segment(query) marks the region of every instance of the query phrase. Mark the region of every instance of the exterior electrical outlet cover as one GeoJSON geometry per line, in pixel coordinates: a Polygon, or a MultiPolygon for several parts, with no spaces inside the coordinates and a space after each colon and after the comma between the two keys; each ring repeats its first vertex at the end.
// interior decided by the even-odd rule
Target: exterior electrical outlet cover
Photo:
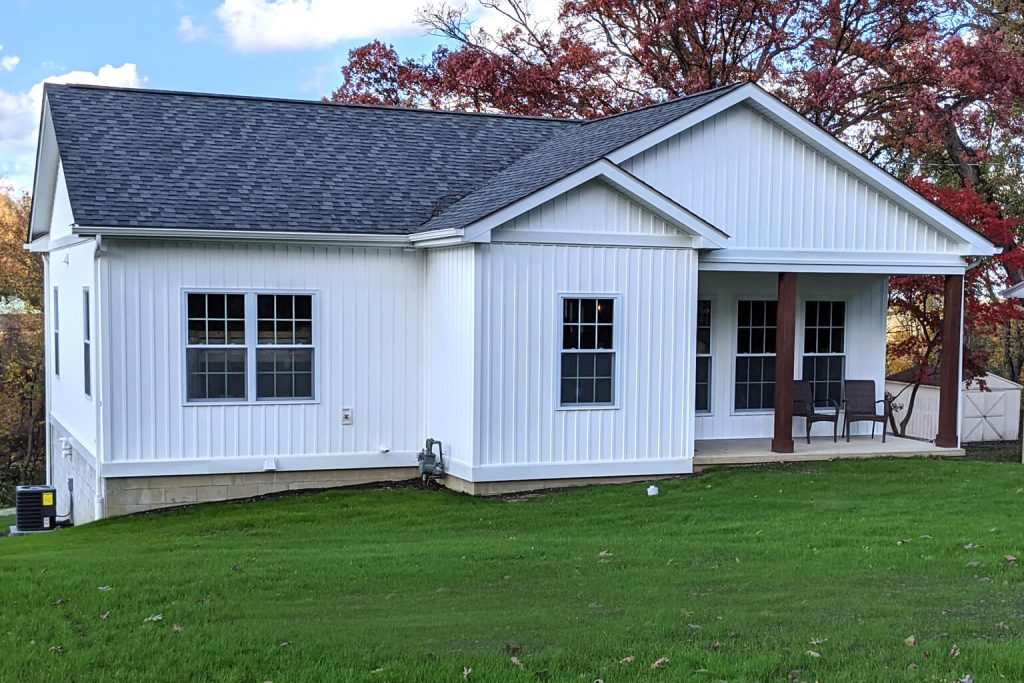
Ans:
{"type": "Polygon", "coordinates": [[[353,422],[353,413],[351,408],[342,408],[342,425],[351,425],[353,422]]]}

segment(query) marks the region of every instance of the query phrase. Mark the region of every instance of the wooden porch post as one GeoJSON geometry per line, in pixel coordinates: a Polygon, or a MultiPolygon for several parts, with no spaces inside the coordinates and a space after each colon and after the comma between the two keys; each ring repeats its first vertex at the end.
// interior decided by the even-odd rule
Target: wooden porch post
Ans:
{"type": "Polygon", "coordinates": [[[792,434],[793,412],[793,390],[796,311],[796,291],[797,275],[793,273],[779,273],[776,330],[776,358],[774,408],[774,433],[770,450],[776,453],[791,453],[795,450],[792,434]]]}
{"type": "Polygon", "coordinates": [[[942,344],[940,360],[940,389],[938,423],[938,430],[935,442],[938,447],[955,448],[959,446],[958,431],[958,408],[960,397],[960,373],[962,334],[963,275],[946,275],[944,286],[944,299],[942,329],[942,344]]]}

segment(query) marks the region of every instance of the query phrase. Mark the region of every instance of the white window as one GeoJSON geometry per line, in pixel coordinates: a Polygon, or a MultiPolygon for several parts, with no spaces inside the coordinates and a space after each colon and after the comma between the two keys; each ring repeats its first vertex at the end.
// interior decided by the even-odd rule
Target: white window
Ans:
{"type": "Polygon", "coordinates": [[[247,395],[246,367],[247,363],[245,319],[245,293],[188,293],[186,297],[187,331],[186,353],[187,397],[189,401],[245,400],[247,395]]]}
{"type": "Polygon", "coordinates": [[[59,292],[57,287],[54,287],[52,294],[52,327],[53,341],[52,345],[53,355],[53,369],[56,376],[60,376],[59,329],[59,292]]]}
{"type": "Polygon", "coordinates": [[[613,298],[586,298],[564,297],[562,301],[562,326],[560,400],[562,406],[610,406],[614,404],[615,344],[614,330],[615,302],[613,298]]]}
{"type": "Polygon", "coordinates": [[[697,309],[696,344],[695,411],[705,413],[710,412],[711,398],[711,384],[712,352],[711,348],[712,304],[711,300],[699,300],[697,309]]]}
{"type": "Polygon", "coordinates": [[[88,288],[83,288],[83,345],[84,365],[83,363],[84,393],[91,398],[91,359],[90,306],[90,297],[88,288]]]}
{"type": "Polygon", "coordinates": [[[312,300],[312,295],[278,294],[257,294],[256,395],[258,399],[313,399],[313,366],[314,362],[312,300]]]}
{"type": "Polygon", "coordinates": [[[845,376],[845,301],[807,301],[805,309],[805,324],[803,370],[803,379],[811,382],[815,401],[833,400],[838,403],[842,401],[842,389],[845,376]]]}
{"type": "Polygon", "coordinates": [[[224,292],[189,292],[184,296],[187,333],[185,353],[186,377],[186,401],[191,402],[224,402],[314,400],[314,311],[313,294],[224,292]]]}
{"type": "Polygon", "coordinates": [[[736,410],[770,410],[774,408],[774,398],[776,359],[776,333],[777,301],[738,301],[738,308],[734,406],[736,410]]]}

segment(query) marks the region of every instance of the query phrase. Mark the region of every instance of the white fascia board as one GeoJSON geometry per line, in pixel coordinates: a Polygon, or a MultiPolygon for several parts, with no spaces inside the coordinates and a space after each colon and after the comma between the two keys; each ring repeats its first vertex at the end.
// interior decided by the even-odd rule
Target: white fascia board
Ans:
{"type": "Polygon", "coordinates": [[[1006,298],[1024,298],[1024,282],[1021,282],[1006,289],[1002,292],[1002,296],[1006,298]]]}
{"type": "Polygon", "coordinates": [[[49,110],[48,100],[44,98],[40,116],[39,133],[37,141],[37,149],[33,179],[32,198],[28,240],[33,241],[37,237],[48,233],[52,216],[52,211],[55,199],[59,161],[59,152],[49,110]]]}
{"type": "Polygon", "coordinates": [[[403,234],[379,234],[333,233],[258,230],[191,229],[128,227],[76,226],[71,229],[75,235],[153,239],[225,240],[267,241],[280,242],[295,242],[316,244],[323,243],[345,243],[354,245],[377,246],[401,246],[406,247],[410,245],[408,236],[403,234]]]}
{"type": "Polygon", "coordinates": [[[790,272],[841,273],[860,274],[963,274],[969,265],[961,256],[954,254],[940,255],[930,254],[803,250],[738,249],[716,251],[701,255],[698,268],[703,271],[790,272]]]}
{"type": "Polygon", "coordinates": [[[747,84],[617,150],[607,157],[613,162],[619,164],[713,116],[740,103],[747,103],[759,112],[784,127],[855,175],[867,185],[905,208],[919,218],[955,241],[964,243],[963,255],[989,256],[999,253],[999,248],[960,221],[925,198],[860,154],[811,122],[784,103],[755,84],[747,84]]]}
{"type": "Polygon", "coordinates": [[[458,229],[450,228],[448,229],[436,230],[410,234],[407,240],[417,247],[423,248],[428,247],[438,247],[449,246],[463,243],[463,229],[458,229]]]}
{"type": "Polygon", "coordinates": [[[589,181],[597,179],[604,181],[615,189],[691,236],[700,238],[702,248],[724,248],[730,240],[729,236],[698,216],[619,167],[607,159],[601,159],[498,211],[465,227],[463,239],[468,242],[490,241],[490,232],[496,228],[528,211],[589,181]]]}

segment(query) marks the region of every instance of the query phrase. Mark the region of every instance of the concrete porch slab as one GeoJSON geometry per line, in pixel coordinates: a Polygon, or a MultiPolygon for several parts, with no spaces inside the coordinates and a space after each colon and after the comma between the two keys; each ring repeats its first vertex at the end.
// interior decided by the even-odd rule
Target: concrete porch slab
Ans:
{"type": "Polygon", "coordinates": [[[801,439],[795,439],[794,454],[781,454],[771,452],[771,438],[700,440],[695,441],[694,467],[704,467],[722,465],[737,465],[880,457],[905,457],[928,456],[959,457],[964,455],[964,449],[940,448],[929,442],[890,436],[884,445],[879,437],[854,436],[849,443],[842,439],[834,444],[830,438],[812,437],[810,445],[801,439]]]}

